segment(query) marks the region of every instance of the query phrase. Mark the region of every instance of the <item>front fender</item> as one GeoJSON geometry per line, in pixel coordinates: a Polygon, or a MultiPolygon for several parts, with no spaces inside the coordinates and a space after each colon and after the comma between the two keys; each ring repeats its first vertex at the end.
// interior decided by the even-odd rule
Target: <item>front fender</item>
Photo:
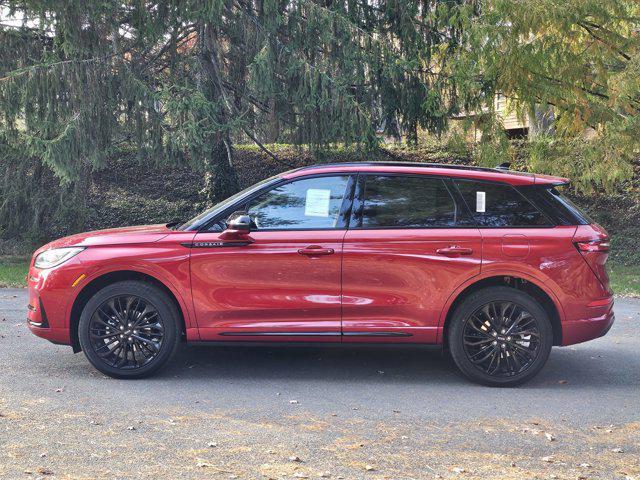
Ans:
{"type": "Polygon", "coordinates": [[[81,254],[80,260],[84,267],[84,276],[74,287],[67,304],[65,315],[67,327],[69,327],[73,305],[82,291],[93,282],[106,275],[118,272],[134,272],[151,277],[166,287],[175,297],[181,310],[187,330],[196,327],[195,317],[192,306],[189,267],[189,250],[178,244],[173,246],[155,244],[144,248],[144,253],[138,248],[134,249],[117,247],[91,247],[81,254]]]}

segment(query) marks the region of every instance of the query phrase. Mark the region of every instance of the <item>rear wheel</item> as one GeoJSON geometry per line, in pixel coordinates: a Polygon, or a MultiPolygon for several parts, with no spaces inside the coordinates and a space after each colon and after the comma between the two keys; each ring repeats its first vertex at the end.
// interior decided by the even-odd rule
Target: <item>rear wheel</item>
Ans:
{"type": "Polygon", "coordinates": [[[179,340],[179,314],[175,306],[165,293],[153,285],[138,281],[121,281],[108,286],[97,292],[88,302],[82,312],[78,329],[80,344],[87,358],[95,368],[109,376],[117,378],[139,378],[151,375],[167,363],[175,351],[179,340]]]}
{"type": "Polygon", "coordinates": [[[475,382],[492,386],[514,386],[527,381],[537,374],[547,361],[553,342],[553,333],[548,314],[534,298],[523,292],[507,287],[489,287],[473,293],[462,302],[454,312],[448,338],[451,354],[458,368],[468,377],[475,382]]]}

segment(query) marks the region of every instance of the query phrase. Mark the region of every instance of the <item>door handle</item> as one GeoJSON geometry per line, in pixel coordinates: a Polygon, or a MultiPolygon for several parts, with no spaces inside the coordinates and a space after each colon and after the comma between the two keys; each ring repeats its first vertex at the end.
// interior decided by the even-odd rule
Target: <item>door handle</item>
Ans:
{"type": "Polygon", "coordinates": [[[470,255],[473,253],[473,249],[454,245],[448,247],[437,249],[436,252],[437,254],[449,256],[470,255]]]}
{"type": "Polygon", "coordinates": [[[320,246],[316,245],[312,245],[305,248],[297,250],[299,254],[309,256],[314,256],[329,255],[334,253],[334,249],[330,248],[324,248],[320,246]]]}

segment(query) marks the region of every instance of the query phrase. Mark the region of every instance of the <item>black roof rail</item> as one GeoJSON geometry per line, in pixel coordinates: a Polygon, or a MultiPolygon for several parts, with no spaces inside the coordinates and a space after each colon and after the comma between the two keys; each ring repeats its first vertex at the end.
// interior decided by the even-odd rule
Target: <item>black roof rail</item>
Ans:
{"type": "Polygon", "coordinates": [[[509,170],[511,165],[511,163],[509,162],[503,162],[495,167],[495,169],[502,170],[509,170]]]}
{"type": "Polygon", "coordinates": [[[337,162],[322,164],[318,164],[300,167],[290,171],[296,171],[320,168],[348,166],[348,167],[367,166],[409,166],[414,167],[437,168],[455,169],[477,171],[495,171],[497,168],[471,166],[467,165],[435,163],[419,162],[382,161],[378,162],[374,161],[365,161],[361,162],[337,162]]]}

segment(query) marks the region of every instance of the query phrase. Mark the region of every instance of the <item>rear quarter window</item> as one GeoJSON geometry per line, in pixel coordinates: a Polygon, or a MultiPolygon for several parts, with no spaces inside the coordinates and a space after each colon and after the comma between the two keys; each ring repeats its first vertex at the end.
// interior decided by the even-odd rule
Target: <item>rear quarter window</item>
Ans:
{"type": "Polygon", "coordinates": [[[479,227],[497,228],[504,227],[524,227],[551,226],[552,222],[534,205],[511,185],[470,180],[456,180],[454,181],[479,227]]]}

